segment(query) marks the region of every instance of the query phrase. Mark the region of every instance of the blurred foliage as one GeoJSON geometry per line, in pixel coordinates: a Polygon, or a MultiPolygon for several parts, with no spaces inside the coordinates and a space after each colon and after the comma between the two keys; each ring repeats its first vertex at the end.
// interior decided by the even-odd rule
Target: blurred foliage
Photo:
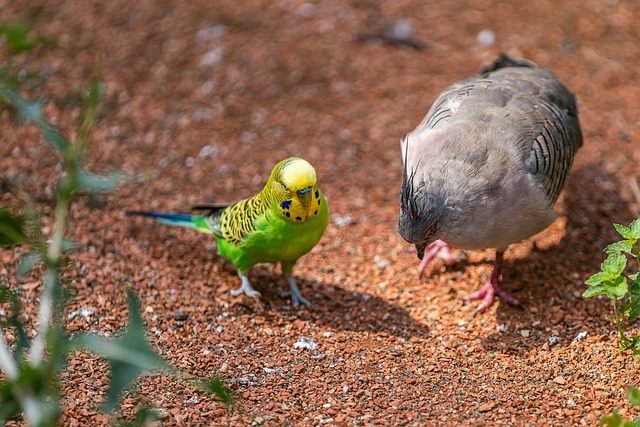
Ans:
{"type": "Polygon", "coordinates": [[[32,38],[28,35],[31,30],[31,26],[24,22],[10,22],[8,23],[0,24],[0,36],[4,36],[6,39],[6,44],[10,52],[14,54],[33,50],[38,44],[44,44],[46,40],[41,37],[32,38]]]}
{"type": "MultiPolygon", "coordinates": [[[[103,407],[107,411],[114,411],[120,397],[141,373],[161,369],[178,376],[179,371],[168,364],[148,344],[137,298],[132,290],[128,291],[129,316],[126,330],[119,338],[107,339],[94,334],[71,338],[65,334],[62,324],[63,307],[69,295],[60,280],[60,268],[65,251],[75,248],[75,244],[64,238],[66,224],[73,200],[79,194],[93,194],[115,190],[124,177],[121,173],[99,175],[85,170],[83,164],[85,152],[98,116],[98,106],[104,91],[104,83],[96,80],[89,83],[84,90],[84,107],[79,133],[72,143],[42,116],[45,101],[25,99],[9,85],[0,86],[0,95],[17,110],[23,122],[36,126],[42,133],[45,139],[59,154],[63,161],[63,170],[56,185],[57,197],[55,219],[51,238],[46,240],[40,229],[35,207],[26,196],[22,201],[27,205],[22,214],[12,213],[9,209],[0,207],[0,246],[29,245],[35,250],[25,255],[17,271],[18,278],[28,274],[35,265],[44,265],[43,284],[40,299],[38,333],[30,343],[20,319],[20,298],[4,285],[0,286],[0,302],[10,304],[10,313],[0,319],[0,366],[5,374],[0,386],[0,422],[22,416],[33,426],[54,426],[60,412],[58,375],[65,367],[68,354],[82,347],[102,356],[111,367],[110,384],[103,407]],[[5,341],[4,328],[12,329],[16,338],[12,350],[5,341]]],[[[224,402],[232,402],[231,393],[218,379],[211,381],[197,380],[201,388],[212,392],[224,402]]],[[[143,407],[135,417],[140,422],[154,419],[153,412],[143,407]]],[[[14,48],[28,48],[23,39],[12,33],[14,48]]]]}
{"type": "MultiPolygon", "coordinates": [[[[605,425],[608,427],[640,427],[640,418],[634,421],[626,420],[619,414],[615,411],[611,412],[613,413],[603,416],[599,423],[601,426],[605,425]]],[[[640,407],[640,390],[635,387],[629,387],[627,393],[627,397],[630,407],[640,407]]]]}

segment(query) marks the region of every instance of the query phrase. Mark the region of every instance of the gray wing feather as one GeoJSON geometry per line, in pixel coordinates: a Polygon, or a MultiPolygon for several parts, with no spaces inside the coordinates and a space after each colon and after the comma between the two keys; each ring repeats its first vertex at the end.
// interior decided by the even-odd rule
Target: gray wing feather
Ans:
{"type": "Polygon", "coordinates": [[[550,205],[556,201],[565,182],[575,153],[582,144],[582,136],[578,120],[576,101],[574,95],[561,84],[551,72],[536,67],[531,63],[522,64],[506,62],[506,68],[497,67],[486,69],[480,77],[474,77],[453,85],[440,95],[415,131],[423,132],[429,129],[437,130],[446,126],[450,121],[475,119],[482,122],[484,111],[494,107],[503,108],[505,132],[512,135],[515,140],[509,142],[522,148],[523,165],[545,192],[550,205]],[[476,117],[469,117],[471,111],[476,117]]]}

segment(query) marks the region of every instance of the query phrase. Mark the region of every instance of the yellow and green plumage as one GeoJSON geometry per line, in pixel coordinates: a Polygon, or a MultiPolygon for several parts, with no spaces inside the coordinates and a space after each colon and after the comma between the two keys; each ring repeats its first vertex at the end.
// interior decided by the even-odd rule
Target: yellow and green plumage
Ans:
{"type": "Polygon", "coordinates": [[[214,234],[217,238],[219,254],[229,260],[237,269],[243,285],[238,289],[230,291],[235,295],[244,293],[252,297],[260,296],[259,292],[253,289],[249,282],[247,274],[250,268],[259,263],[280,263],[283,274],[289,285],[290,294],[295,307],[301,303],[310,306],[309,301],[303,298],[292,275],[293,268],[298,259],[313,249],[322,236],[328,223],[329,215],[327,203],[318,186],[315,170],[306,160],[296,157],[292,157],[281,161],[273,169],[269,179],[263,189],[258,194],[230,205],[205,205],[193,207],[197,209],[210,211],[207,215],[197,215],[135,211],[129,213],[152,217],[164,223],[189,227],[201,232],[214,234]]]}

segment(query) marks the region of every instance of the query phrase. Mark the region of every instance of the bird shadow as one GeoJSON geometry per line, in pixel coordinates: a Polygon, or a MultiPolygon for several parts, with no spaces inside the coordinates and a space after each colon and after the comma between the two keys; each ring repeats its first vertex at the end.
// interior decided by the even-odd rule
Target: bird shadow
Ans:
{"type": "MultiPolygon", "coordinates": [[[[299,319],[329,329],[392,335],[408,339],[412,337],[425,337],[429,334],[427,326],[415,320],[405,309],[364,292],[346,290],[337,285],[317,279],[311,279],[300,274],[294,275],[302,293],[311,303],[311,307],[293,307],[290,299],[282,296],[282,292],[288,288],[279,268],[266,264],[259,264],[251,269],[249,276],[252,286],[263,295],[259,298],[252,298],[244,295],[232,296],[228,291],[240,287],[240,282],[231,263],[217,254],[215,249],[207,250],[198,250],[206,239],[200,236],[196,237],[161,225],[145,229],[147,236],[144,246],[150,257],[161,261],[164,266],[171,266],[171,273],[178,283],[173,286],[179,288],[181,282],[191,280],[195,274],[201,277],[219,276],[216,286],[210,287],[210,281],[201,278],[199,282],[208,282],[200,290],[194,282],[184,291],[201,293],[211,300],[216,299],[228,304],[235,313],[261,316],[268,322],[278,323],[282,321],[291,323],[299,319]],[[162,245],[151,243],[161,241],[162,245]]],[[[140,227],[134,224],[129,231],[132,238],[139,238],[140,227]]]]}
{"type": "Polygon", "coordinates": [[[539,347],[546,342],[558,345],[570,344],[582,332],[594,334],[601,333],[603,313],[610,309],[594,299],[585,300],[581,296],[586,287],[583,282],[591,275],[598,271],[600,263],[604,258],[603,248],[620,238],[612,227],[613,222],[628,224],[637,214],[622,193],[627,185],[608,173],[604,159],[573,170],[563,195],[561,216],[565,219],[564,234],[557,244],[542,248],[535,244],[527,257],[504,260],[502,283],[507,291],[520,300],[522,309],[514,308],[501,301],[496,311],[497,321],[502,330],[491,334],[483,339],[483,345],[488,349],[498,349],[514,353],[527,353],[530,347],[539,347]]]}
{"type": "MultiPolygon", "coordinates": [[[[391,335],[407,339],[414,338],[423,338],[428,336],[428,327],[414,319],[407,310],[378,297],[363,292],[346,290],[337,285],[327,283],[321,280],[307,278],[300,276],[295,277],[302,293],[311,303],[311,307],[292,307],[290,300],[282,297],[281,292],[285,290],[286,286],[277,269],[258,265],[252,271],[251,281],[254,288],[262,293],[262,299],[251,301],[246,308],[276,321],[282,317],[289,321],[297,320],[308,321],[328,329],[391,335]]],[[[246,296],[242,301],[247,301],[246,296]]]]}

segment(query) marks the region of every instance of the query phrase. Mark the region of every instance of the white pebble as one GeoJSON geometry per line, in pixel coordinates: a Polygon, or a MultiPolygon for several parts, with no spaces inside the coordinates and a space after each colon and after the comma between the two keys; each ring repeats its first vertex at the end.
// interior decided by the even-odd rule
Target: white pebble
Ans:
{"type": "Polygon", "coordinates": [[[311,16],[315,13],[316,9],[315,5],[311,3],[302,3],[298,8],[296,12],[299,15],[303,17],[307,18],[311,16]]]}
{"type": "Polygon", "coordinates": [[[344,226],[353,224],[355,222],[353,218],[349,215],[345,215],[343,216],[335,214],[332,217],[335,225],[340,228],[344,226]]]}
{"type": "Polygon", "coordinates": [[[316,349],[318,345],[315,339],[311,338],[304,337],[300,337],[296,343],[294,343],[294,348],[297,349],[305,349],[314,350],[316,349]]]}
{"type": "Polygon", "coordinates": [[[574,341],[578,341],[583,339],[586,338],[587,334],[587,332],[585,331],[583,331],[579,333],[578,334],[573,340],[574,341]]]}
{"type": "Polygon", "coordinates": [[[496,36],[494,32],[488,29],[486,29],[479,32],[476,37],[476,42],[483,47],[490,47],[494,45],[496,40],[496,36]]]}
{"type": "Polygon", "coordinates": [[[203,55],[199,65],[208,66],[213,66],[217,65],[221,63],[223,59],[223,50],[221,47],[217,47],[203,55]]]}

